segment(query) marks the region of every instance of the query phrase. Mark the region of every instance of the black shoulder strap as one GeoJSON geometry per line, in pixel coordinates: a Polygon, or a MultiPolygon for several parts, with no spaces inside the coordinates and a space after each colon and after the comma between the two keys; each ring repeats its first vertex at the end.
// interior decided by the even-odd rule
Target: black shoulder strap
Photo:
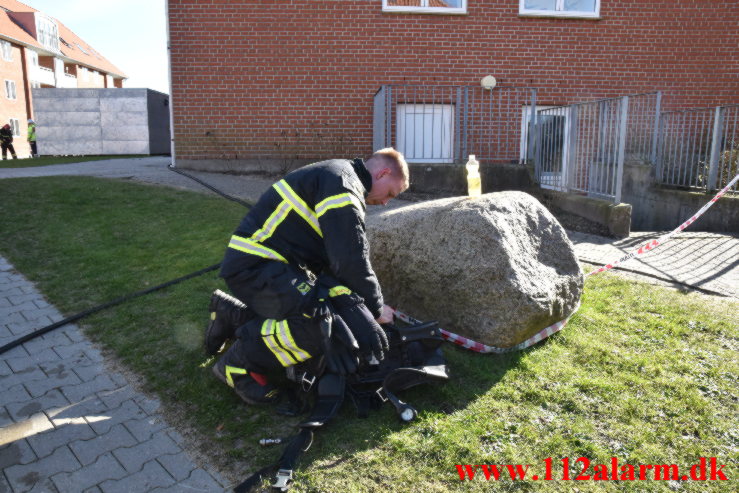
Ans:
{"type": "Polygon", "coordinates": [[[319,428],[336,415],[344,399],[345,383],[345,377],[337,374],[327,373],[322,376],[318,383],[316,403],[310,417],[299,425],[302,430],[290,440],[278,462],[262,469],[253,474],[234,489],[234,493],[246,493],[259,484],[265,479],[274,476],[275,481],[272,486],[276,490],[285,492],[289,487],[293,472],[302,453],[310,448],[313,438],[313,431],[319,428]]]}

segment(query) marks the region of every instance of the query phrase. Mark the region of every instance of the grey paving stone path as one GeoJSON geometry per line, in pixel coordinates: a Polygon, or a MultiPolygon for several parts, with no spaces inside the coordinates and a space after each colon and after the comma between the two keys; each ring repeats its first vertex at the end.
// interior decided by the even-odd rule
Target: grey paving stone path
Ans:
{"type": "MultiPolygon", "coordinates": [[[[81,492],[100,493],[125,492],[223,492],[229,484],[215,470],[195,464],[182,447],[183,438],[159,413],[160,402],[134,390],[124,376],[110,369],[99,351],[75,325],[67,325],[0,355],[0,493],[40,492],[59,493],[81,492]]],[[[27,333],[64,318],[21,273],[16,271],[4,258],[0,256],[0,347],[27,333]]]]}
{"type": "MultiPolygon", "coordinates": [[[[693,288],[712,294],[739,300],[739,236],[705,232],[694,232],[689,229],[677,234],[661,246],[629,260],[618,266],[619,270],[611,271],[648,282],[675,287],[679,289],[693,288]]],[[[575,232],[568,232],[579,260],[601,265],[616,261],[651,241],[660,237],[664,233],[646,232],[634,232],[626,239],[617,240],[575,232]]]]}

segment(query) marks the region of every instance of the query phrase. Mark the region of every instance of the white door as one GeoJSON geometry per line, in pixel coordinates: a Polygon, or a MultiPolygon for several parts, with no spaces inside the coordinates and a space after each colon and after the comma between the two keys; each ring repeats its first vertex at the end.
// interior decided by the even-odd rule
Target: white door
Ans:
{"type": "Polygon", "coordinates": [[[397,138],[396,147],[405,157],[408,162],[439,163],[451,163],[454,159],[453,151],[454,133],[454,105],[446,104],[397,104],[397,138]]]}

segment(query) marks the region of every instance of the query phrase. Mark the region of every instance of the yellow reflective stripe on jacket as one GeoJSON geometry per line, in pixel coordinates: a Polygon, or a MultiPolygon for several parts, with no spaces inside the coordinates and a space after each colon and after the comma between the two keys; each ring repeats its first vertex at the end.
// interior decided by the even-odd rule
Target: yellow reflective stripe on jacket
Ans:
{"type": "Polygon", "coordinates": [[[285,219],[291,208],[290,204],[286,201],[282,201],[265,222],[263,226],[252,235],[251,239],[260,243],[271,237],[279,224],[285,219]]]}
{"type": "Polygon", "coordinates": [[[310,358],[311,356],[308,352],[298,347],[291,334],[287,320],[277,321],[277,329],[276,333],[280,343],[290,352],[297,361],[304,361],[310,358]]]}
{"type": "Polygon", "coordinates": [[[281,364],[286,367],[296,364],[297,362],[291,355],[290,353],[285,350],[279,345],[275,336],[275,320],[271,319],[268,319],[263,322],[261,333],[265,344],[281,364]]]}
{"type": "Polygon", "coordinates": [[[287,260],[277,252],[258,243],[251,239],[249,239],[235,235],[233,235],[228,246],[231,248],[250,254],[259,256],[265,258],[281,261],[287,263],[287,260]]]}
{"type": "Polygon", "coordinates": [[[348,288],[344,286],[335,286],[335,287],[329,289],[329,295],[330,297],[334,297],[342,295],[348,295],[352,294],[352,291],[348,288]]]}
{"type": "Polygon", "coordinates": [[[318,235],[322,237],[322,233],[316,215],[288,184],[284,179],[272,185],[284,200],[288,202],[297,213],[315,230],[318,235]]]}
{"type": "Polygon", "coordinates": [[[346,193],[335,195],[325,199],[316,205],[316,214],[319,218],[330,209],[340,208],[341,207],[354,205],[360,212],[363,216],[363,208],[354,194],[346,193]]]}
{"type": "Polygon", "coordinates": [[[225,374],[228,385],[233,388],[234,387],[234,383],[232,378],[232,374],[237,374],[244,375],[248,373],[246,369],[239,368],[227,365],[225,367],[225,374]]]}

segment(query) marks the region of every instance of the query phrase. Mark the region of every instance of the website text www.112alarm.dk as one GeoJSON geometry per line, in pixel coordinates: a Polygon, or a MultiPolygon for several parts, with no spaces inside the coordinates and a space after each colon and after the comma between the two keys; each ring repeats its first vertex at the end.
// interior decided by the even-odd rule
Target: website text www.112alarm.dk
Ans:
{"type": "Polygon", "coordinates": [[[636,465],[619,463],[618,458],[612,456],[608,464],[592,464],[587,457],[579,457],[571,463],[570,458],[566,457],[556,461],[550,457],[543,460],[543,474],[535,474],[531,469],[533,465],[509,464],[469,464],[455,465],[461,481],[468,480],[481,479],[489,481],[508,480],[565,480],[585,481],[587,480],[604,481],[612,480],[629,481],[659,480],[728,481],[723,464],[719,464],[715,457],[700,457],[698,462],[681,470],[677,464],[644,464],[636,465]]]}

